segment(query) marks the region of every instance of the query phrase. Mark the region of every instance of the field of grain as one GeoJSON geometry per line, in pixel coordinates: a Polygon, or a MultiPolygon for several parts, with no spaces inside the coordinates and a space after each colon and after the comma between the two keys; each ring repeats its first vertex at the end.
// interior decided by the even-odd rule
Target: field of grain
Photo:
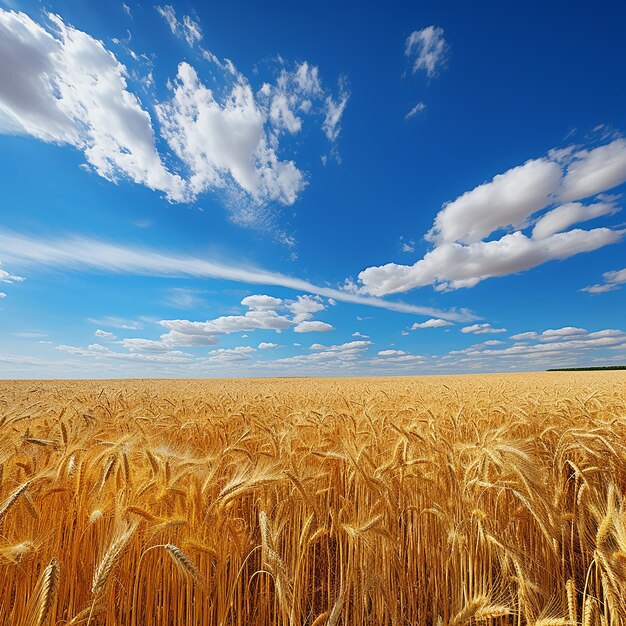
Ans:
{"type": "Polygon", "coordinates": [[[171,381],[0,382],[0,624],[52,624],[269,626],[306,625],[460,626],[467,624],[562,626],[573,624],[613,626],[626,624],[626,377],[624,371],[512,375],[404,378],[171,381]]]}

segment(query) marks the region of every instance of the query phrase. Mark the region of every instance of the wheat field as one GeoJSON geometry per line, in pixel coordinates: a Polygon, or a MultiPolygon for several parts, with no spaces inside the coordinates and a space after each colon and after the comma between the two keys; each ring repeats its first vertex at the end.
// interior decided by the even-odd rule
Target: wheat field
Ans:
{"type": "Polygon", "coordinates": [[[183,625],[248,626],[327,625],[460,626],[464,624],[560,626],[571,624],[614,626],[626,624],[626,376],[623,372],[567,373],[402,378],[167,381],[0,382],[0,623],[20,625],[183,625]]]}

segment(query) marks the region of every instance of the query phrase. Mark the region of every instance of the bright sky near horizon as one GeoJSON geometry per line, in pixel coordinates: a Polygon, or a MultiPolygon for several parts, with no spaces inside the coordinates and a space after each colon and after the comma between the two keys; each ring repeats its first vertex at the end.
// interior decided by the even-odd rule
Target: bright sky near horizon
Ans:
{"type": "Polygon", "coordinates": [[[626,219],[622,210],[626,188],[626,4],[611,1],[498,3],[494,2],[314,3],[172,3],[0,0],[0,320],[0,378],[422,374],[542,370],[553,366],[626,365],[626,219]]]}

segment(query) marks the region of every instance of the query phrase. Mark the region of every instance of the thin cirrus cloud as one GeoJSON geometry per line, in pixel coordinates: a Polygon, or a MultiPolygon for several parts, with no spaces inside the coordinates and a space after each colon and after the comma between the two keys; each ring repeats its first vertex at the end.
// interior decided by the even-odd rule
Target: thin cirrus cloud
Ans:
{"type": "MultiPolygon", "coordinates": [[[[125,179],[163,193],[170,202],[192,202],[203,192],[220,190],[233,195],[244,208],[240,213],[233,209],[235,221],[252,226],[263,203],[294,204],[306,185],[306,176],[293,160],[280,158],[285,136],[298,134],[305,117],[315,119],[332,145],[337,141],[349,95],[345,80],[341,78],[338,97],[323,86],[316,67],[304,62],[289,68],[283,64],[275,81],[264,82],[256,92],[248,79],[229,61],[223,61],[200,47],[204,65],[208,61],[223,87],[208,88],[190,62],[180,62],[175,76],[168,82],[169,98],[149,103],[157,114],[153,119],[129,84],[131,73],[102,42],[64,22],[60,16],[47,13],[47,21],[38,23],[25,13],[0,9],[0,51],[3,61],[0,71],[0,133],[29,135],[44,142],[69,145],[81,151],[92,171],[111,182],[125,179]],[[164,139],[168,152],[164,157],[157,148],[157,139],[164,139]]],[[[197,46],[202,37],[200,25],[187,15],[179,22],[171,6],[157,8],[174,34],[197,46]]]]}
{"type": "Polygon", "coordinates": [[[404,120],[408,120],[412,118],[418,114],[423,112],[426,108],[426,106],[423,102],[419,101],[415,106],[411,108],[407,114],[406,114],[404,120]]]}
{"type": "Polygon", "coordinates": [[[588,230],[570,227],[578,223],[617,213],[616,198],[608,198],[601,195],[626,181],[626,139],[620,138],[591,150],[572,147],[560,151],[552,150],[547,157],[530,160],[501,174],[443,205],[425,238],[435,246],[413,265],[389,264],[367,268],[360,273],[358,291],[378,296],[402,292],[431,284],[439,291],[471,287],[488,278],[504,276],[532,268],[552,260],[562,260],[581,253],[590,252],[621,241],[625,232],[616,228],[601,227],[588,230]],[[539,217],[531,234],[522,232],[532,224],[535,215],[544,209],[544,214],[539,217]],[[511,231],[497,238],[488,238],[502,229],[511,231]],[[580,202],[593,196],[596,200],[587,204],[580,202]]]}
{"type": "Polygon", "coordinates": [[[155,9],[168,25],[171,31],[175,36],[185,40],[190,47],[192,47],[202,40],[203,36],[200,24],[189,15],[184,15],[182,20],[178,19],[174,8],[170,5],[156,5],[155,9]]]}
{"type": "Polygon", "coordinates": [[[412,67],[412,72],[415,73],[422,70],[426,72],[429,78],[436,76],[439,71],[445,66],[448,52],[448,46],[444,37],[444,32],[443,28],[431,25],[420,30],[413,31],[407,38],[405,42],[405,55],[411,63],[412,67]]]}
{"type": "MultiPolygon", "coordinates": [[[[441,310],[359,294],[351,293],[338,289],[318,286],[308,281],[256,267],[213,261],[197,257],[177,255],[150,249],[109,243],[85,237],[67,237],[52,239],[42,239],[0,230],[0,258],[20,267],[86,272],[90,271],[143,276],[204,278],[228,280],[248,284],[283,287],[340,301],[407,313],[438,317],[452,321],[472,321],[477,317],[466,309],[441,310]]],[[[306,304],[312,308],[316,304],[306,304]]]]}

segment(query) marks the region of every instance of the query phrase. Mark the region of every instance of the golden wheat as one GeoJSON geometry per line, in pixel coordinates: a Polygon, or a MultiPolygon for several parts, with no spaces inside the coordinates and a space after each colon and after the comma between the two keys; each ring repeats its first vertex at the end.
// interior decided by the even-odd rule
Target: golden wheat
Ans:
{"type": "Polygon", "coordinates": [[[0,382],[0,623],[18,626],[68,624],[151,626],[460,626],[466,625],[531,626],[626,626],[626,374],[619,372],[411,378],[168,381],[0,382]]]}

